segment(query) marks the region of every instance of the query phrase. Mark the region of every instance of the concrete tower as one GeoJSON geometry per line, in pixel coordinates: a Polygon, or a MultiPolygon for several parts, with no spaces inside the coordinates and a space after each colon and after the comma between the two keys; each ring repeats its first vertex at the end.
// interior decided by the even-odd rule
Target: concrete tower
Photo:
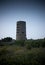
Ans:
{"type": "Polygon", "coordinates": [[[17,21],[17,25],[16,32],[16,40],[26,40],[26,22],[24,21],[17,21]]]}

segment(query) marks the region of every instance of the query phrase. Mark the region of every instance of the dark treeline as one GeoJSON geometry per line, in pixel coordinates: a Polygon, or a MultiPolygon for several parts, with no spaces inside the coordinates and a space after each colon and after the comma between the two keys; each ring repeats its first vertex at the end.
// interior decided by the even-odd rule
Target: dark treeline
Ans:
{"type": "Polygon", "coordinates": [[[25,43],[27,46],[27,48],[34,48],[45,47],[45,37],[44,39],[40,39],[34,40],[33,39],[25,41],[25,43]]]}
{"type": "Polygon", "coordinates": [[[12,41],[12,38],[11,37],[7,37],[2,39],[1,38],[0,42],[8,42],[12,41]]]}
{"type": "Polygon", "coordinates": [[[7,37],[5,38],[0,40],[0,45],[2,45],[2,46],[6,44],[10,45],[14,45],[25,46],[28,48],[32,48],[41,47],[45,47],[45,38],[43,39],[38,39],[34,40],[32,39],[26,40],[22,40],[18,41],[11,38],[12,37],[7,37]],[[10,41],[11,43],[9,43],[10,41]],[[13,41],[14,42],[12,42],[12,41],[13,41]]]}

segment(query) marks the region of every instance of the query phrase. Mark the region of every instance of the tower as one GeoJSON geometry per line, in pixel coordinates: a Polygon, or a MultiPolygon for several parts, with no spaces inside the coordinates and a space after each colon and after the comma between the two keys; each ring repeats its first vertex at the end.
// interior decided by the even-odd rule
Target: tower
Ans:
{"type": "Polygon", "coordinates": [[[26,22],[24,21],[17,21],[17,25],[16,32],[16,40],[26,40],[26,22]]]}

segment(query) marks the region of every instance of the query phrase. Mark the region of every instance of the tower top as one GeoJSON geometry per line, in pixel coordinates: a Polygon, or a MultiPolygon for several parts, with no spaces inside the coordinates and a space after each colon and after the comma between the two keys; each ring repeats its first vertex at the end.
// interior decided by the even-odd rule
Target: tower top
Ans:
{"type": "Polygon", "coordinates": [[[25,23],[27,21],[17,21],[17,23],[20,22],[24,22],[25,23]]]}

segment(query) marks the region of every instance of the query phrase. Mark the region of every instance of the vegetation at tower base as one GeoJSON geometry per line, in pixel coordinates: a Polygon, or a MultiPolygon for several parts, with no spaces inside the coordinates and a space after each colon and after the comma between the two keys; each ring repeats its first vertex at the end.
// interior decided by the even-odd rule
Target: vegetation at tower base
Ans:
{"type": "Polygon", "coordinates": [[[15,41],[15,45],[24,46],[25,45],[24,41],[25,43],[25,40],[17,40],[19,41],[15,41]]]}
{"type": "MultiPolygon", "coordinates": [[[[16,41],[12,42],[12,44],[9,44],[5,45],[6,43],[5,41],[5,44],[1,46],[0,44],[0,65],[45,65],[45,37],[44,39],[40,39],[34,40],[33,39],[27,40],[23,41],[25,40],[18,41],[14,40],[16,41]]],[[[0,41],[2,44],[1,40],[0,41]]],[[[9,43],[9,42],[8,41],[8,43],[9,43]]]]}

